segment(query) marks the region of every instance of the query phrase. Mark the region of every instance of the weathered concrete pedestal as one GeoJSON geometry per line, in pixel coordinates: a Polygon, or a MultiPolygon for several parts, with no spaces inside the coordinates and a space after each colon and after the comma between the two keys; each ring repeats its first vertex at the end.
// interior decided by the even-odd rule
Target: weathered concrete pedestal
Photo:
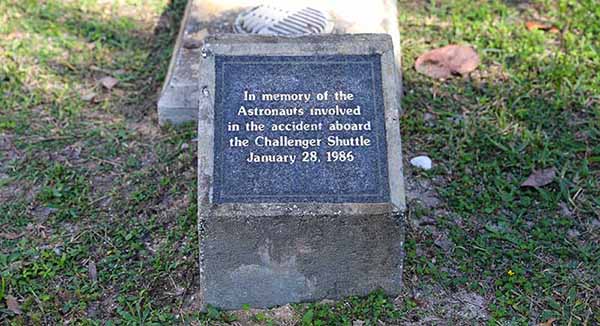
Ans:
{"type": "Polygon", "coordinates": [[[335,299],[351,295],[363,295],[380,288],[392,295],[402,292],[404,190],[399,119],[398,77],[391,38],[384,34],[336,35],[289,38],[226,35],[207,38],[200,61],[198,140],[198,194],[201,291],[203,306],[210,305],[225,309],[241,308],[245,304],[260,308],[296,302],[335,299]],[[287,141],[267,147],[265,138],[278,139],[285,136],[290,139],[313,140],[306,146],[297,146],[287,141]],[[365,126],[362,130],[340,131],[331,127],[341,123],[365,126]],[[282,126],[298,126],[299,122],[313,126],[315,130],[281,130],[282,126]],[[333,139],[359,138],[353,145],[336,144],[333,139]],[[260,155],[278,157],[279,161],[252,161],[260,155]],[[311,108],[334,108],[324,115],[314,115],[311,108]],[[290,94],[303,94],[307,99],[293,100],[290,94]]]}
{"type": "Polygon", "coordinates": [[[403,233],[402,216],[389,205],[367,205],[361,204],[325,205],[300,204],[281,207],[255,205],[245,206],[227,205],[203,216],[201,226],[201,266],[203,303],[226,309],[239,309],[245,304],[260,308],[325,299],[337,299],[352,295],[365,295],[379,288],[394,296],[402,292],[403,233]]]}
{"type": "Polygon", "coordinates": [[[300,4],[322,8],[330,13],[335,23],[333,34],[380,33],[386,33],[391,36],[396,52],[396,65],[400,72],[400,40],[397,19],[396,1],[390,0],[375,0],[369,1],[347,0],[228,0],[189,0],[171,61],[169,69],[158,104],[158,118],[161,125],[168,123],[177,124],[196,121],[199,95],[198,80],[202,73],[198,61],[205,36],[226,33],[233,33],[233,26],[236,16],[245,9],[261,4],[268,4],[281,5],[283,1],[287,4],[300,4]]]}

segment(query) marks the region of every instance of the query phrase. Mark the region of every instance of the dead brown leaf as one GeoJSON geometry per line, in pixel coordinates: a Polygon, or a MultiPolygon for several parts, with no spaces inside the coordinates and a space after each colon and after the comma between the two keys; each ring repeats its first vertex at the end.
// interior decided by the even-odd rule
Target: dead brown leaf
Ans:
{"type": "Polygon", "coordinates": [[[11,295],[7,295],[5,299],[6,299],[7,308],[11,311],[16,314],[22,314],[22,312],[19,304],[16,298],[11,295]]]}
{"type": "Polygon", "coordinates": [[[18,31],[16,31],[4,36],[0,37],[1,40],[2,38],[7,41],[11,41],[17,39],[22,39],[28,35],[18,31]]]}
{"type": "Polygon", "coordinates": [[[480,62],[480,59],[476,51],[471,46],[455,45],[449,45],[444,47],[432,50],[419,56],[415,63],[415,69],[419,72],[433,78],[439,78],[441,79],[450,77],[454,75],[465,75],[476,69],[480,62]]]}
{"type": "Polygon", "coordinates": [[[553,33],[559,33],[560,31],[556,26],[549,24],[540,22],[532,21],[527,21],[525,24],[526,28],[530,31],[537,30],[547,31],[553,33]]]}
{"type": "Polygon", "coordinates": [[[551,26],[548,25],[543,23],[532,21],[527,21],[525,24],[526,28],[531,31],[534,30],[546,30],[550,28],[551,26]]]}
{"type": "Polygon", "coordinates": [[[119,81],[115,78],[110,76],[107,76],[100,79],[100,84],[101,82],[102,86],[109,90],[110,90],[116,86],[118,82],[119,81]]]}
{"type": "Polygon", "coordinates": [[[156,26],[158,30],[169,29],[171,24],[170,25],[170,20],[168,16],[166,15],[162,15],[159,19],[156,25],[156,26]]]}
{"type": "Polygon", "coordinates": [[[540,170],[535,170],[521,185],[521,187],[533,187],[538,188],[547,185],[553,181],[556,175],[556,169],[554,167],[540,170]]]}
{"type": "Polygon", "coordinates": [[[19,238],[23,236],[25,234],[23,233],[19,233],[19,234],[11,232],[2,232],[1,234],[0,232],[0,237],[3,238],[10,240],[14,240],[19,238]]]}
{"type": "Polygon", "coordinates": [[[204,41],[204,40],[209,34],[208,30],[207,29],[203,29],[195,33],[192,33],[188,35],[184,38],[183,46],[188,49],[199,48],[203,45],[204,41]]]}
{"type": "Polygon", "coordinates": [[[551,318],[544,322],[538,324],[538,326],[552,326],[553,324],[556,320],[556,318],[551,318]]]}

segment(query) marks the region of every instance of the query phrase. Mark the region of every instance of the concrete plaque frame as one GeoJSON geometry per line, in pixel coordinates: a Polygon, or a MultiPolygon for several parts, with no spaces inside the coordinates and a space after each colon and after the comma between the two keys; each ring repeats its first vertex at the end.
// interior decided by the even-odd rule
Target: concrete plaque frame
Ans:
{"type": "Polygon", "coordinates": [[[364,295],[380,287],[390,294],[399,294],[402,286],[401,278],[403,255],[403,214],[406,209],[402,165],[402,156],[399,123],[400,101],[398,91],[399,84],[391,37],[386,34],[355,34],[284,38],[257,36],[220,35],[207,38],[200,60],[200,92],[198,126],[198,222],[200,245],[200,277],[203,308],[208,304],[225,309],[241,308],[245,303],[255,307],[267,307],[294,302],[317,300],[326,298],[335,299],[349,295],[364,295]],[[291,56],[364,55],[381,54],[381,67],[386,136],[390,202],[384,203],[231,203],[217,204],[213,202],[214,144],[215,56],[221,55],[234,56],[291,56]]]}

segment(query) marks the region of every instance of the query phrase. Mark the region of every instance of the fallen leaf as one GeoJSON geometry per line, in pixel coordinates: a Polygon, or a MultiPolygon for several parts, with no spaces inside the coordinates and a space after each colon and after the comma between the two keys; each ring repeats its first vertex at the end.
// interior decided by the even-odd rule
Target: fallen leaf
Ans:
{"type": "Polygon", "coordinates": [[[556,318],[552,318],[544,322],[538,324],[538,326],[552,326],[553,324],[556,320],[556,318]]]}
{"type": "Polygon", "coordinates": [[[169,29],[171,24],[170,25],[169,17],[166,15],[162,15],[159,19],[157,23],[157,30],[162,29],[169,29]]]}
{"type": "Polygon", "coordinates": [[[0,237],[10,240],[14,240],[19,238],[23,236],[25,234],[23,233],[19,233],[19,234],[11,232],[2,232],[1,234],[0,232],[0,237]]]}
{"type": "Polygon", "coordinates": [[[452,240],[450,240],[445,234],[441,234],[443,235],[438,236],[434,242],[435,245],[444,250],[444,252],[448,252],[452,250],[455,246],[455,245],[452,240]]]}
{"type": "Polygon", "coordinates": [[[88,264],[88,274],[89,278],[92,282],[96,282],[97,280],[97,270],[96,265],[94,261],[90,260],[88,264]]]}
{"type": "Polygon", "coordinates": [[[97,95],[95,92],[87,92],[89,93],[84,93],[81,97],[81,98],[83,101],[94,102],[94,100],[97,95]]]}
{"type": "Polygon", "coordinates": [[[557,33],[561,31],[555,26],[550,24],[532,21],[527,21],[525,24],[526,28],[530,31],[537,30],[548,31],[552,33],[557,33]]]}
{"type": "Polygon", "coordinates": [[[574,239],[580,236],[582,234],[577,230],[575,229],[571,229],[566,232],[568,238],[574,239]]]}
{"type": "Polygon", "coordinates": [[[22,314],[22,312],[19,304],[16,298],[10,295],[8,295],[7,294],[6,299],[7,308],[11,311],[16,314],[22,314]]]}
{"type": "Polygon", "coordinates": [[[551,26],[539,22],[531,21],[527,21],[525,24],[526,28],[531,31],[534,30],[545,30],[550,28],[551,26]]]}
{"type": "Polygon", "coordinates": [[[526,181],[521,184],[521,187],[533,187],[538,188],[547,185],[553,181],[556,175],[556,170],[553,166],[552,168],[544,169],[535,171],[528,177],[526,181]]]}
{"type": "Polygon", "coordinates": [[[562,202],[560,202],[558,206],[559,206],[560,210],[562,216],[566,217],[570,217],[574,214],[572,212],[566,203],[562,202]]]}
{"type": "Polygon", "coordinates": [[[17,39],[23,39],[25,35],[23,33],[19,32],[13,32],[9,34],[5,36],[4,35],[5,40],[10,41],[17,39]]]}
{"type": "Polygon", "coordinates": [[[183,47],[190,49],[196,48],[200,48],[203,44],[204,43],[204,39],[209,35],[209,33],[207,29],[203,29],[195,33],[189,34],[184,38],[183,47]]]}
{"type": "Polygon", "coordinates": [[[453,75],[465,75],[473,71],[480,64],[480,58],[474,49],[470,46],[456,45],[449,45],[444,47],[432,50],[419,56],[415,63],[415,69],[419,72],[433,78],[447,78],[453,75]]]}
{"type": "Polygon", "coordinates": [[[108,76],[100,79],[100,84],[101,82],[102,86],[109,90],[111,90],[118,82],[119,81],[115,78],[110,76],[108,76]]]}

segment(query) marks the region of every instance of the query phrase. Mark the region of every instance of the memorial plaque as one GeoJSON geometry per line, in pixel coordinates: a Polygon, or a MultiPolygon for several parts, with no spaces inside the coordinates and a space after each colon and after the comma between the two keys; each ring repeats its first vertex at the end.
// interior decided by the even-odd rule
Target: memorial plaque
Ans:
{"type": "Polygon", "coordinates": [[[389,200],[384,110],[381,76],[381,54],[366,55],[300,56],[216,56],[215,61],[216,92],[215,99],[215,165],[214,202],[385,202],[389,200]]]}
{"type": "Polygon", "coordinates": [[[200,274],[202,303],[226,309],[240,308],[245,304],[255,307],[266,307],[288,303],[366,294],[381,287],[391,295],[401,292],[403,245],[402,215],[405,209],[399,119],[399,87],[390,36],[380,34],[359,35],[336,35],[287,38],[227,35],[210,37],[202,51],[200,84],[201,94],[198,121],[198,205],[200,245],[200,274]]]}

